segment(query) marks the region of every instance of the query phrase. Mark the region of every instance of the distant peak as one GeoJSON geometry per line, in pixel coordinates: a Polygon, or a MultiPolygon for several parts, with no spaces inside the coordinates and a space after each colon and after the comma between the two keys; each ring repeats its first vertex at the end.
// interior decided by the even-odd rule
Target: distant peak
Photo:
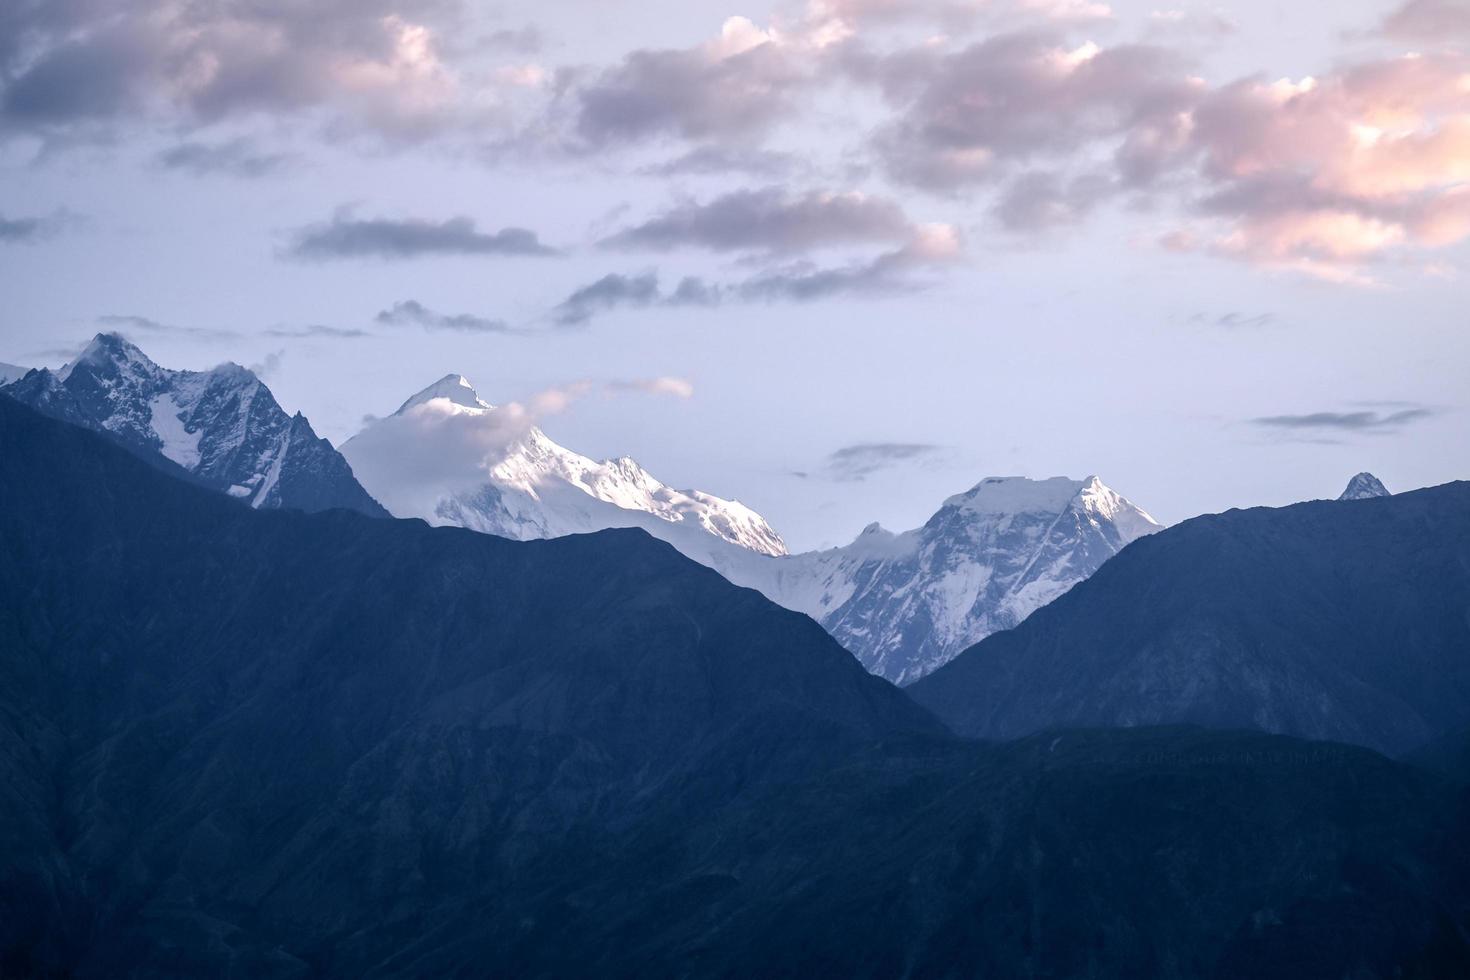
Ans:
{"type": "Polygon", "coordinates": [[[120,334],[111,332],[102,332],[97,334],[77,356],[56,372],[60,380],[65,381],[77,367],[84,365],[98,367],[110,363],[119,367],[132,366],[150,372],[157,370],[157,365],[138,348],[120,334]]]}
{"type": "Polygon", "coordinates": [[[1360,472],[1351,478],[1338,500],[1355,500],[1391,496],[1390,492],[1378,478],[1369,472],[1360,472]]]}
{"type": "Polygon", "coordinates": [[[395,414],[402,414],[413,408],[438,399],[446,399],[452,403],[466,408],[479,409],[492,409],[493,405],[480,398],[471,384],[462,374],[448,374],[406,400],[395,414]]]}

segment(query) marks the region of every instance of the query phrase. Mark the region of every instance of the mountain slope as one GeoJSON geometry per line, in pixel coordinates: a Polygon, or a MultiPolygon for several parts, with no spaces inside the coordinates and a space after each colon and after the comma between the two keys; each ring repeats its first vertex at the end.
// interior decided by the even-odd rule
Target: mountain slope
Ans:
{"type": "Polygon", "coordinates": [[[618,527],[641,527],[660,537],[676,526],[672,536],[696,551],[726,543],[761,554],[785,554],[781,537],[756,513],[741,504],[699,491],[679,491],[665,485],[628,457],[597,462],[558,445],[513,409],[501,410],[482,399],[461,375],[449,375],[408,399],[391,417],[378,420],[342,446],[342,451],[367,486],[397,515],[420,517],[432,523],[464,527],[517,540],[546,538],[618,527]]]}
{"type": "Polygon", "coordinates": [[[632,530],[525,543],[344,513],[259,512],[164,477],[97,436],[0,403],[0,805],[0,973],[10,975],[332,977],[465,975],[564,976],[935,975],[1146,977],[1455,976],[1468,964],[1465,814],[1452,786],[1364,751],[1247,734],[1170,731],[1066,734],[1008,746],[970,745],[945,736],[897,690],[864,672],[808,619],[782,611],[632,530]]]}
{"type": "Polygon", "coordinates": [[[738,583],[758,589],[778,603],[812,615],[873,672],[902,685],[922,677],[987,635],[1012,627],[1092,573],[1127,544],[1160,528],[1153,518],[1091,476],[1087,480],[990,478],[951,498],[920,528],[895,535],[873,524],[848,546],[774,561],[730,563],[721,570],[738,583]]]}
{"type": "Polygon", "coordinates": [[[1190,520],[1130,546],[1089,579],[1011,631],[991,636],[909,690],[960,732],[1008,739],[1051,727],[1201,723],[1347,741],[1396,754],[1470,725],[1470,483],[1455,484],[1350,504],[1322,500],[1283,508],[1234,511],[1190,520]]]}
{"type": "Polygon", "coordinates": [[[388,515],[358,484],[346,462],[328,442],[317,437],[303,415],[288,416],[253,372],[229,363],[205,372],[173,371],[159,367],[131,343],[116,334],[99,334],[78,357],[55,373],[42,368],[5,387],[6,395],[53,417],[102,432],[144,458],[167,460],[164,469],[182,468],[202,484],[261,508],[283,507],[315,511],[341,507],[380,517],[388,515]]]}
{"type": "Polygon", "coordinates": [[[21,366],[0,362],[0,385],[4,385],[23,377],[30,369],[21,366]]]}

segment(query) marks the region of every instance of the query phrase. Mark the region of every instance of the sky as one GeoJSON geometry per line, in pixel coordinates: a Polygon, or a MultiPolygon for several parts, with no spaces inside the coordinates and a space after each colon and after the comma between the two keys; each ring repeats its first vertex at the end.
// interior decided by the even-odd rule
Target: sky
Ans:
{"type": "Polygon", "coordinates": [[[100,330],[123,332],[165,367],[204,368],[228,360],[256,369],[281,402],[338,445],[446,373],[463,373],[490,402],[551,405],[537,421],[558,442],[597,458],[630,454],[665,482],[738,499],[765,515],[795,550],[844,543],[871,521],[907,529],[986,475],[1099,477],[1168,524],[1205,512],[1333,496],[1361,469],[1402,490],[1470,477],[1470,283],[1470,1],[1185,4],[1079,0],[799,0],[773,3],[412,0],[19,0],[0,12],[0,362],[56,367],[100,330]]]}

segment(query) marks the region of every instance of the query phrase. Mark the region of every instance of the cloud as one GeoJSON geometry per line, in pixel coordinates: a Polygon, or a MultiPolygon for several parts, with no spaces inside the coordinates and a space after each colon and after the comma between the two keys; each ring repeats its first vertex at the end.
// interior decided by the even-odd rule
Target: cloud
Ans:
{"type": "Polygon", "coordinates": [[[1366,409],[1344,412],[1324,411],[1298,415],[1283,415],[1259,417],[1251,420],[1254,425],[1308,438],[1340,434],[1359,434],[1380,435],[1395,434],[1410,425],[1438,415],[1438,411],[1429,407],[1415,406],[1389,411],[1370,410],[1366,409]]]}
{"type": "Polygon", "coordinates": [[[25,243],[34,242],[44,234],[45,228],[43,220],[38,218],[6,218],[0,215],[0,242],[9,243],[25,243]]]}
{"type": "Polygon", "coordinates": [[[1144,181],[1155,164],[1147,158],[1178,140],[1179,116],[1193,104],[1199,83],[1189,79],[1184,62],[1174,52],[1158,46],[1130,44],[1104,49],[1091,42],[1071,46],[1048,33],[1009,33],[988,38],[950,54],[911,50],[870,62],[860,71],[886,95],[898,118],[880,129],[874,148],[891,176],[905,183],[946,193],[993,182],[1036,160],[1070,159],[1101,141],[1115,144],[1121,169],[1133,180],[1144,181]]]}
{"type": "Polygon", "coordinates": [[[431,255],[549,256],[559,253],[540,242],[535,232],[523,228],[509,227],[493,232],[479,232],[474,219],[458,216],[439,222],[421,219],[358,219],[346,208],[338,210],[328,222],[308,226],[296,230],[286,254],[297,259],[318,260],[371,257],[385,259],[405,259],[431,255]]]}
{"type": "Polygon", "coordinates": [[[689,246],[722,252],[739,251],[793,252],[831,246],[905,241],[913,235],[914,225],[896,202],[863,194],[810,191],[797,197],[776,186],[757,190],[735,190],[705,203],[683,202],[655,218],[612,235],[601,242],[604,247],[666,251],[689,246]]]}
{"type": "Polygon", "coordinates": [[[259,378],[266,379],[277,373],[286,355],[285,350],[278,350],[266,354],[261,361],[250,365],[248,369],[259,378]]]}
{"type": "Polygon", "coordinates": [[[958,234],[951,226],[939,225],[920,231],[914,241],[899,249],[881,254],[870,260],[841,266],[824,268],[803,263],[760,273],[730,287],[726,290],[744,301],[783,301],[808,302],[845,295],[888,295],[925,289],[928,284],[912,277],[910,273],[922,268],[950,262],[960,254],[958,234]]]}
{"type": "Polygon", "coordinates": [[[313,338],[336,339],[353,339],[371,336],[368,332],[357,328],[344,328],[319,324],[309,324],[295,327],[274,327],[264,331],[265,335],[281,338],[313,338]]]}
{"type": "Polygon", "coordinates": [[[1450,54],[1411,56],[1359,63],[1328,76],[1290,81],[1242,80],[1209,93],[1191,115],[1190,143],[1200,155],[1202,176],[1215,187],[1199,201],[1199,214],[1224,227],[1196,236],[1202,248],[1227,256],[1342,281],[1362,281],[1361,269],[1390,252],[1406,248],[1437,248],[1463,240],[1470,232],[1470,91],[1465,84],[1470,58],[1450,54]]]}
{"type": "Polygon", "coordinates": [[[166,118],[199,126],[232,116],[325,112],[330,120],[398,139],[417,139],[446,125],[463,107],[462,78],[440,57],[441,32],[458,17],[459,4],[450,0],[333,0],[323,3],[181,3],[176,0],[137,0],[121,5],[79,1],[7,4],[0,16],[0,118],[10,128],[48,133],[72,127],[104,125],[125,119],[166,118]]]}
{"type": "Polygon", "coordinates": [[[648,272],[635,275],[608,274],[593,282],[574,290],[553,312],[553,319],[561,326],[572,326],[585,324],[597,313],[625,307],[641,308],[656,304],[667,305],[668,299],[661,293],[656,273],[648,272]]]}
{"type": "Polygon", "coordinates": [[[730,302],[808,302],[848,295],[886,295],[921,290],[929,284],[913,277],[913,272],[953,261],[959,253],[958,233],[949,225],[918,227],[913,240],[899,249],[880,254],[872,259],[827,268],[804,261],[761,271],[745,278],[729,282],[713,282],[697,276],[684,276],[672,291],[663,291],[656,271],[632,275],[610,274],[576,290],[552,311],[553,321],[562,326],[583,326],[597,314],[623,308],[670,308],[715,307],[730,302]]]}
{"type": "Polygon", "coordinates": [[[63,211],[49,216],[8,217],[0,213],[0,244],[32,244],[45,240],[54,236],[70,223],[76,220],[74,216],[63,211]]]}
{"type": "Polygon", "coordinates": [[[801,168],[800,159],[795,154],[734,146],[704,145],[695,148],[669,161],[644,168],[642,174],[661,177],[742,174],[766,178],[787,176],[801,168]]]}
{"type": "MultiPolygon", "coordinates": [[[[1318,77],[1275,80],[1253,76],[1211,86],[1177,52],[1155,44],[1073,44],[1054,32],[999,34],[955,51],[918,47],[883,55],[851,54],[844,63],[852,78],[876,86],[895,115],[874,134],[872,152],[894,180],[946,195],[986,194],[995,217],[1009,230],[1036,233],[1076,223],[1113,198],[1152,208],[1162,200],[1181,205],[1184,216],[1161,241],[1175,250],[1191,250],[1341,282],[1371,282],[1370,267],[1399,252],[1447,247],[1470,236],[1470,52],[1450,49],[1346,63],[1318,77]]],[[[1384,32],[1459,35],[1459,8],[1421,2],[1406,5],[1387,20],[1384,32]]]]}
{"type": "Polygon", "coordinates": [[[1463,0],[1408,0],[1389,14],[1380,25],[1380,32],[1386,37],[1402,40],[1444,43],[1470,42],[1470,5],[1463,0]]]}
{"type": "Polygon", "coordinates": [[[1021,175],[1009,184],[995,203],[992,211],[1007,230],[1032,233],[1073,225],[1085,219],[1100,204],[1115,193],[1117,188],[1115,181],[1100,175],[1087,175],[1066,181],[1059,174],[1043,171],[1033,171],[1021,175]]]}
{"type": "Polygon", "coordinates": [[[881,470],[912,463],[933,460],[943,452],[942,448],[933,444],[882,442],[854,444],[840,448],[829,455],[824,463],[823,470],[831,479],[846,482],[860,481],[881,470]]]}
{"type": "Polygon", "coordinates": [[[239,138],[219,143],[209,143],[186,141],[160,153],[155,159],[158,165],[166,169],[182,171],[195,176],[219,175],[250,179],[254,179],[284,173],[297,163],[296,158],[287,154],[259,152],[248,139],[239,138]]]}
{"type": "Polygon", "coordinates": [[[576,134],[590,148],[662,136],[747,145],[793,111],[796,92],[815,77],[810,47],[762,29],[744,17],[732,17],[725,21],[718,38],[692,48],[632,51],[619,64],[600,72],[576,90],[576,134]]]}
{"type": "Polygon", "coordinates": [[[469,333],[509,333],[511,329],[504,321],[467,314],[444,314],[432,310],[411,299],[395,303],[392,307],[379,312],[375,317],[375,322],[387,326],[413,326],[431,330],[439,330],[469,333]]]}
{"type": "Polygon", "coordinates": [[[606,389],[611,392],[636,392],[667,395],[687,400],[693,396],[694,390],[692,383],[682,378],[664,376],[651,379],[627,381],[614,381],[605,383],[606,389]]]}
{"type": "Polygon", "coordinates": [[[131,330],[157,335],[170,335],[205,340],[239,339],[240,334],[234,330],[168,324],[139,315],[106,314],[96,318],[96,322],[115,330],[131,330]]]}

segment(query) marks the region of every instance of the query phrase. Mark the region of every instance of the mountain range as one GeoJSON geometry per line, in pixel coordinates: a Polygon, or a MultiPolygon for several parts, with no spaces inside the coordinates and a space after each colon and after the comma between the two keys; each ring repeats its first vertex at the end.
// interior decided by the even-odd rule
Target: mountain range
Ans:
{"type": "Polygon", "coordinates": [[[342,507],[382,518],[388,513],[358,484],[345,460],[326,440],[318,438],[304,415],[288,415],[252,371],[230,363],[205,371],[178,371],[162,368],[119,334],[98,334],[75,358],[58,370],[36,369],[0,389],[3,393],[50,416],[100,432],[151,463],[187,473],[193,480],[260,508],[293,508],[313,511],[342,507]]]}
{"type": "Polygon", "coordinates": [[[740,504],[699,490],[674,491],[628,458],[597,462],[562,447],[514,413],[498,411],[461,375],[449,375],[406,400],[392,416],[376,421],[341,448],[366,487],[396,514],[522,540],[619,527],[640,527],[735,582],[816,619],[870,670],[898,683],[913,681],[988,634],[1009,628],[1092,572],[1127,543],[1160,527],[1148,514],[1097,480],[991,478],[948,500],[923,527],[895,535],[873,524],[846,547],[791,555],[780,537],[760,515],[740,504]]]}
{"type": "Polygon", "coordinates": [[[1196,723],[1216,728],[1245,728],[1360,744],[1396,755],[1470,728],[1470,483],[1462,482],[1395,495],[1239,510],[1192,519],[1130,545],[1090,577],[1012,630],[992,635],[908,690],[960,733],[987,738],[1014,738],[1052,728],[1196,723]]]}
{"type": "MultiPolygon", "coordinates": [[[[1470,970],[1470,775],[1448,751],[1434,773],[1351,746],[1245,732],[1176,728],[1052,732],[1002,746],[957,739],[899,689],[864,672],[823,630],[632,529],[525,542],[350,513],[256,509],[159,472],[102,436],[0,399],[0,798],[0,972],[5,975],[334,977],[454,975],[744,976],[1443,977],[1470,970]]],[[[1412,495],[1322,506],[1399,533],[1442,512],[1412,495]]],[[[1089,580],[1000,637],[1024,632],[1121,565],[1195,539],[1187,524],[1131,544],[1089,580]]],[[[1396,622],[1429,606],[1371,590],[1359,598],[1396,622]]],[[[1458,553],[1430,544],[1425,580],[1458,553]]],[[[1297,569],[1322,583],[1345,571],[1321,562],[1297,569]]],[[[1275,554],[1285,579],[1302,554],[1284,543],[1275,554]]],[[[1455,624],[1431,618],[1408,643],[1455,624]]]]}
{"type": "Polygon", "coordinates": [[[773,560],[730,562],[718,566],[732,581],[758,589],[778,604],[810,614],[872,671],[900,685],[922,677],[987,635],[1016,626],[1032,613],[1090,575],[1127,544],[1161,528],[1148,514],[1093,477],[1080,481],[1065,479],[987,478],[966,492],[952,497],[921,527],[895,535],[873,523],[849,546],[773,560]]]}

